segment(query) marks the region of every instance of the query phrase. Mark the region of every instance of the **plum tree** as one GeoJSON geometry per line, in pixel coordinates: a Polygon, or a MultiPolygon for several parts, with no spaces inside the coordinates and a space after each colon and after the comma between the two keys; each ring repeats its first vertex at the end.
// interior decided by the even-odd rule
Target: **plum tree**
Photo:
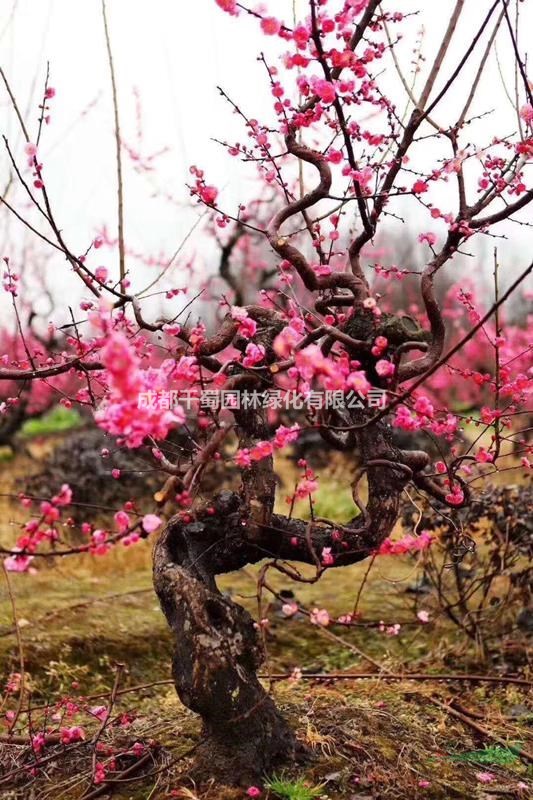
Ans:
{"type": "MultiPolygon", "coordinates": [[[[228,289],[217,298],[204,282],[211,325],[188,319],[189,303],[179,307],[180,288],[166,269],[146,288],[130,273],[123,225],[120,136],[117,123],[119,247],[118,279],[95,265],[98,239],[81,256],[72,251],[54,213],[36,145],[24,127],[29,178],[6,143],[14,171],[51,230],[39,237],[62,255],[84,284],[86,320],[69,323],[66,345],[39,357],[19,324],[16,332],[24,354],[3,356],[0,379],[22,387],[67,374],[76,384],[65,400],[94,408],[97,424],[128,448],[147,447],[164,482],[155,496],[155,513],[140,517],[131,503],[115,515],[113,532],[85,525],[86,542],[70,546],[54,524],[53,499],[27,527],[16,548],[3,548],[10,569],[26,570],[38,558],[84,552],[105,553],[120,540],[131,544],[139,530],[148,535],[170,516],[154,547],[154,586],[175,639],[174,680],[182,702],[202,717],[205,739],[196,754],[202,770],[227,781],[251,781],[297,752],[296,737],[256,675],[263,658],[262,625],[217,589],[216,576],[261,561],[260,582],[272,568],[296,580],[318,580],[325,570],[353,564],[376,552],[393,531],[406,486],[453,509],[469,505],[472,470],[482,466],[495,470],[516,435],[516,423],[533,382],[526,358],[530,348],[522,334],[507,335],[502,309],[533,268],[531,264],[499,286],[496,268],[495,297],[479,314],[469,296],[470,324],[450,338],[450,315],[443,314],[434,282],[443,269],[464,255],[464,245],[521,213],[533,199],[529,166],[533,152],[533,98],[506,0],[466,19],[465,49],[455,65],[445,71],[457,26],[466,13],[464,0],[456,1],[436,53],[424,69],[420,90],[403,74],[396,51],[401,32],[412,20],[377,0],[309,0],[304,19],[289,22],[231,0],[215,0],[241,26],[255,24],[282,44],[281,67],[260,56],[273,99],[272,117],[260,123],[220,90],[245,128],[245,142],[222,143],[229,156],[252,164],[257,171],[256,195],[233,211],[223,207],[221,193],[198,165],[191,168],[191,196],[209,211],[209,231],[221,243],[220,277],[228,289]],[[355,464],[351,490],[358,512],[350,522],[318,518],[312,508],[317,479],[305,462],[286,514],[276,513],[276,453],[296,441],[305,429],[318,431],[326,448],[343,452],[355,464]],[[423,311],[414,316],[376,291],[373,274],[403,278],[403,267],[369,262],[369,250],[388,219],[409,212],[414,222],[404,228],[426,260],[416,280],[423,311]],[[506,36],[515,58],[518,102],[513,134],[488,139],[471,110],[496,38],[506,36]],[[492,438],[482,447],[456,439],[463,419],[452,405],[455,375],[486,392],[480,422],[492,438]],[[394,430],[454,442],[446,457],[434,464],[431,448],[398,447],[394,430]],[[238,469],[239,486],[206,491],[202,479],[215,460],[238,469]],[[154,322],[147,320],[146,294],[155,285],[175,307],[154,322]],[[480,339],[493,358],[484,357],[484,374],[459,360],[480,339]],[[189,446],[165,450],[162,444],[175,427],[184,432],[189,446]],[[294,502],[309,500],[310,519],[295,518],[294,502]],[[296,564],[311,565],[314,576],[305,578],[296,564]],[[409,112],[401,114],[406,92],[409,112]]],[[[15,267],[7,260],[3,284],[17,310],[18,285],[15,267]]],[[[7,198],[3,205],[33,229],[7,198]]],[[[521,455],[526,469],[531,447],[524,441],[521,455]]],[[[47,83],[42,108],[54,95],[47,83]]],[[[73,500],[63,493],[58,506],[73,500]]]]}

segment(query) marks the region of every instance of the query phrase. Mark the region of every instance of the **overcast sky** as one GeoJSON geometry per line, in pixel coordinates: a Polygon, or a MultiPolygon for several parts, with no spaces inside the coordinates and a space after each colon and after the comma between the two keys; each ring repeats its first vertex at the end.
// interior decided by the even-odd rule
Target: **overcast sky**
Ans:
{"type": "MultiPolygon", "coordinates": [[[[143,113],[143,152],[144,157],[168,146],[169,152],[155,163],[159,167],[151,178],[135,175],[129,167],[126,171],[126,232],[129,246],[146,254],[171,253],[192,224],[198,212],[190,208],[185,185],[191,163],[205,168],[210,182],[225,188],[223,198],[229,205],[252,191],[252,171],[246,179],[237,164],[210,137],[242,141],[242,128],[215,88],[220,83],[242,106],[250,117],[269,118],[272,101],[263,68],[257,61],[258,52],[265,49],[270,59],[287,49],[285,43],[261,35],[256,20],[244,16],[237,21],[225,14],[210,0],[108,0],[108,12],[119,90],[121,123],[125,142],[136,148],[135,91],[139,96],[143,113]],[[154,197],[154,190],[172,195],[175,203],[154,197]]],[[[55,212],[71,248],[79,252],[101,224],[115,225],[115,171],[111,96],[100,0],[0,0],[0,57],[30,130],[35,131],[39,100],[48,60],[56,96],[51,102],[51,124],[47,127],[40,152],[55,212]]],[[[396,52],[407,73],[418,31],[424,26],[423,51],[429,59],[435,53],[454,3],[449,0],[385,0],[384,7],[405,12],[420,10],[418,16],[402,27],[405,37],[396,52]]],[[[476,130],[483,144],[494,134],[511,134],[517,125],[493,54],[472,113],[494,110],[476,130]]],[[[490,5],[489,0],[466,0],[466,8],[446,64],[453,69],[490,5]]],[[[503,248],[502,259],[522,268],[531,256],[531,238],[528,229],[512,225],[505,229],[515,240],[503,248]]],[[[16,118],[2,86],[0,90],[0,129],[20,155],[22,144],[16,118]]],[[[503,25],[497,47],[502,67],[513,91],[510,42],[503,25]]],[[[469,92],[472,68],[458,82],[448,103],[460,107],[469,92]]],[[[292,24],[293,0],[268,0],[268,10],[292,24]]],[[[527,44],[525,32],[533,30],[533,0],[522,2],[522,46],[527,44]]],[[[54,256],[50,267],[64,278],[62,257],[54,256]]],[[[9,167],[4,154],[1,158],[2,187],[9,167]]],[[[387,59],[390,85],[398,85],[394,70],[387,59]]],[[[11,236],[23,236],[19,224],[11,222],[11,236]]],[[[308,7],[304,0],[296,0],[297,10],[308,7]]],[[[193,246],[197,246],[202,233],[197,233],[193,246]]],[[[398,105],[404,103],[400,89],[398,105]]]]}

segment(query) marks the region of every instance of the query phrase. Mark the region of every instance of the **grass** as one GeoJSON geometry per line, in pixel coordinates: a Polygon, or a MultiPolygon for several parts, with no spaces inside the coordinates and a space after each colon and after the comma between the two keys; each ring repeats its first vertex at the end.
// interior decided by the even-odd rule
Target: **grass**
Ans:
{"type": "Polygon", "coordinates": [[[15,455],[12,449],[8,446],[0,446],[0,464],[9,462],[14,459],[15,455]]]}
{"type": "Polygon", "coordinates": [[[349,486],[339,486],[336,482],[329,480],[322,480],[317,493],[314,508],[315,516],[330,519],[334,519],[341,524],[345,524],[355,517],[359,515],[360,511],[353,501],[351,490],[349,486]]]}
{"type": "Polygon", "coordinates": [[[29,439],[41,436],[62,433],[82,425],[83,420],[80,414],[74,409],[68,409],[61,405],[57,405],[49,411],[40,417],[27,420],[23,425],[21,429],[21,434],[24,438],[29,439]]]}
{"type": "Polygon", "coordinates": [[[281,800],[313,800],[321,796],[324,788],[320,786],[312,787],[309,786],[301,780],[290,781],[281,777],[274,777],[265,782],[265,787],[281,800]]]}
{"type": "Polygon", "coordinates": [[[479,764],[481,765],[500,766],[504,767],[516,764],[519,760],[518,754],[520,753],[520,742],[513,749],[499,746],[486,746],[483,750],[479,750],[463,753],[451,755],[450,759],[458,762],[479,764]]]}

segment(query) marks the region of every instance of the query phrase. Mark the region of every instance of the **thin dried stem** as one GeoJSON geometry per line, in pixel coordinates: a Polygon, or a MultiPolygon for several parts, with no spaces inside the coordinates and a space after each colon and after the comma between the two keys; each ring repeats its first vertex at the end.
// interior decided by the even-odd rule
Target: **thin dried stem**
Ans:
{"type": "Polygon", "coordinates": [[[120,280],[123,285],[125,277],[125,256],[124,223],[123,181],[122,166],[120,123],[119,119],[118,96],[115,73],[107,15],[106,0],[102,0],[102,13],[104,25],[105,38],[109,64],[114,114],[116,157],[117,183],[117,203],[118,225],[119,267],[120,280]]]}

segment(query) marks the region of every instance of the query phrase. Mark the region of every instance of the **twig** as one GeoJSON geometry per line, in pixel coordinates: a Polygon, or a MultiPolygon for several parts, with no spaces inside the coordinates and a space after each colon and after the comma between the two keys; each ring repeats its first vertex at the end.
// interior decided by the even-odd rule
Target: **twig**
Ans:
{"type": "Polygon", "coordinates": [[[118,97],[108,24],[106,9],[106,0],[102,0],[102,11],[104,26],[105,38],[109,64],[112,92],[114,115],[116,152],[117,186],[118,235],[119,257],[119,270],[122,291],[124,290],[125,266],[124,219],[123,188],[120,127],[118,105],[118,97]]]}
{"type": "MultiPolygon", "coordinates": [[[[447,704],[432,696],[428,698],[432,703],[469,726],[478,733],[486,738],[489,738],[497,742],[504,747],[509,748],[509,742],[491,731],[486,729],[464,714],[447,704]]],[[[519,752],[519,756],[533,763],[533,754],[522,748],[519,752]]]]}
{"type": "Polygon", "coordinates": [[[14,718],[10,722],[9,727],[9,731],[13,730],[20,715],[24,698],[25,678],[25,671],[24,654],[22,641],[15,600],[8,571],[5,565],[5,561],[1,561],[6,581],[8,594],[9,595],[13,619],[16,631],[17,644],[19,653],[20,675],[19,695],[14,718]]]}
{"type": "MultiPolygon", "coordinates": [[[[388,673],[384,674],[368,672],[364,673],[353,673],[343,672],[341,673],[302,673],[302,679],[311,680],[334,680],[345,679],[349,680],[364,679],[373,679],[429,681],[456,681],[502,683],[519,685],[528,688],[533,686],[533,681],[511,676],[499,676],[468,674],[442,674],[420,673],[388,673]]],[[[291,673],[277,673],[270,676],[273,680],[285,680],[291,678],[291,673]]],[[[263,678],[266,676],[261,674],[258,676],[263,678]]]]}
{"type": "MultiPolygon", "coordinates": [[[[134,774],[142,767],[152,759],[152,752],[148,752],[137,761],[118,775],[117,779],[123,780],[134,774]]],[[[93,800],[108,792],[112,782],[110,781],[106,781],[90,792],[83,795],[81,800],[93,800]]]]}
{"type": "Polygon", "coordinates": [[[92,773],[91,784],[94,780],[94,777],[96,773],[97,753],[97,749],[98,743],[105,730],[107,725],[111,718],[111,714],[116,700],[119,684],[125,665],[121,663],[117,663],[115,677],[110,699],[109,706],[107,713],[104,717],[98,730],[93,739],[93,744],[92,773]]]}

